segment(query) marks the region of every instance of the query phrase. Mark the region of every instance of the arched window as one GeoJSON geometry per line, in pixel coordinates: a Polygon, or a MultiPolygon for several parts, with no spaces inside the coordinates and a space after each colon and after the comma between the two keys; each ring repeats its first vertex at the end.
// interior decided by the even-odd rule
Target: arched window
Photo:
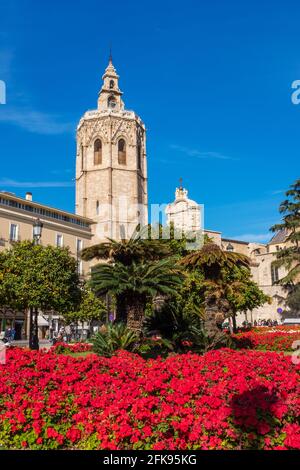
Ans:
{"type": "Polygon", "coordinates": [[[125,140],[121,138],[118,142],[118,162],[119,164],[126,165],[126,144],[125,140]]]}
{"type": "Polygon", "coordinates": [[[94,164],[97,165],[101,164],[102,162],[102,143],[100,139],[97,139],[94,144],[94,164]]]}
{"type": "Polygon", "coordinates": [[[96,215],[99,215],[100,209],[99,201],[97,199],[96,206],[96,215]]]}
{"type": "Polygon", "coordinates": [[[109,84],[109,88],[112,89],[114,88],[114,80],[110,80],[109,84]]]}
{"type": "Polygon", "coordinates": [[[108,102],[108,108],[115,108],[116,106],[116,101],[114,96],[112,94],[110,97],[109,95],[108,102]]]}

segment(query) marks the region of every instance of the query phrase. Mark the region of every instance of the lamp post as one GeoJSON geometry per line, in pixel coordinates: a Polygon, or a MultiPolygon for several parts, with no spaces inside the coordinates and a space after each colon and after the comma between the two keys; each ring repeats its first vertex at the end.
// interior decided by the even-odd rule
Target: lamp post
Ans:
{"type": "Polygon", "coordinates": [[[37,245],[38,245],[41,238],[43,226],[43,223],[41,222],[39,218],[37,219],[36,219],[33,225],[33,236],[34,244],[37,245]]]}
{"type": "MultiPolygon", "coordinates": [[[[34,310],[32,306],[30,309],[30,324],[29,345],[30,349],[34,350],[38,350],[39,349],[38,326],[38,310],[36,307],[34,310]]],[[[42,235],[43,223],[39,220],[41,219],[36,219],[33,225],[33,237],[34,245],[38,245],[40,241],[42,235]]]]}

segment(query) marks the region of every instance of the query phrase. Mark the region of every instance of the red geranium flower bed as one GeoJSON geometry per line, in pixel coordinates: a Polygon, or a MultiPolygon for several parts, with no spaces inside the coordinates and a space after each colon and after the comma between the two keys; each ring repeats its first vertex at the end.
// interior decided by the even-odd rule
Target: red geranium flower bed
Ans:
{"type": "Polygon", "coordinates": [[[300,366],[292,363],[290,358],[276,353],[269,352],[221,350],[209,352],[202,356],[194,354],[176,355],[163,359],[145,360],[137,355],[121,352],[110,359],[102,358],[92,354],[84,358],[76,358],[66,355],[58,355],[51,352],[33,352],[17,349],[7,351],[7,363],[0,366],[0,445],[6,448],[54,449],[59,448],[100,449],[300,449],[300,388],[299,384],[300,366]]]}
{"type": "Polygon", "coordinates": [[[275,328],[271,330],[254,330],[242,333],[240,333],[231,336],[234,341],[235,345],[239,348],[246,348],[263,350],[280,351],[290,351],[295,350],[297,345],[296,340],[300,345],[300,330],[288,329],[282,330],[275,328]]]}

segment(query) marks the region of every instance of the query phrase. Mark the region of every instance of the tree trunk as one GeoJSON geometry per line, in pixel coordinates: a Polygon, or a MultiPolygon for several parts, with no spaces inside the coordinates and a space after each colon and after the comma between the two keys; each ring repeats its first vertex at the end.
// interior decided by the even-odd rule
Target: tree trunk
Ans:
{"type": "Polygon", "coordinates": [[[237,328],[236,319],[236,315],[235,312],[232,316],[233,328],[233,332],[236,333],[237,333],[237,328]]]}
{"type": "Polygon", "coordinates": [[[116,322],[122,322],[126,323],[127,321],[127,314],[126,301],[125,296],[121,295],[119,295],[116,300],[116,322]]]}
{"type": "Polygon", "coordinates": [[[127,327],[133,331],[134,331],[139,334],[141,334],[142,330],[144,317],[145,303],[144,299],[127,299],[126,304],[127,322],[127,327]]]}
{"type": "Polygon", "coordinates": [[[38,325],[38,310],[39,309],[35,308],[36,309],[30,308],[30,331],[29,346],[31,350],[39,350],[38,325]]]}
{"type": "Polygon", "coordinates": [[[205,316],[204,327],[206,334],[210,337],[212,337],[221,332],[217,325],[216,318],[219,311],[218,312],[218,307],[215,305],[210,305],[208,302],[205,308],[205,316]]]}

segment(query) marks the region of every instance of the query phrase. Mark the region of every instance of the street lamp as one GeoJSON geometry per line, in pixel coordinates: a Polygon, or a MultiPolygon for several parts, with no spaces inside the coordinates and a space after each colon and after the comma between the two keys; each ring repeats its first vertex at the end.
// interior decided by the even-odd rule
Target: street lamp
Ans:
{"type": "MultiPolygon", "coordinates": [[[[39,349],[38,326],[38,310],[37,308],[33,309],[31,306],[30,311],[30,324],[29,345],[30,349],[38,350],[39,349]]],[[[33,237],[34,245],[38,245],[42,235],[43,223],[38,219],[40,218],[36,219],[33,225],[33,237]]]]}
{"type": "Polygon", "coordinates": [[[38,244],[42,234],[43,224],[40,220],[39,218],[37,219],[36,219],[33,225],[33,235],[34,243],[37,244],[38,244]]]}

